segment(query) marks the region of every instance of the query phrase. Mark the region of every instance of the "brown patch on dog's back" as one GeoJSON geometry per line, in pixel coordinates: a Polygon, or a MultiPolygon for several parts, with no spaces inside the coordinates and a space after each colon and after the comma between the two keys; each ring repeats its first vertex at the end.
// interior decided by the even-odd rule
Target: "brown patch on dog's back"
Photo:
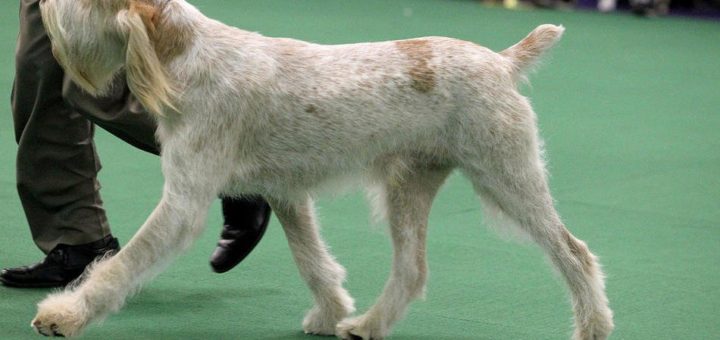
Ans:
{"type": "Polygon", "coordinates": [[[410,59],[410,66],[408,73],[412,80],[411,87],[416,90],[422,93],[426,93],[432,90],[436,85],[436,79],[435,72],[428,63],[432,56],[432,49],[427,40],[421,39],[412,39],[410,40],[404,40],[395,42],[396,47],[410,59]]]}

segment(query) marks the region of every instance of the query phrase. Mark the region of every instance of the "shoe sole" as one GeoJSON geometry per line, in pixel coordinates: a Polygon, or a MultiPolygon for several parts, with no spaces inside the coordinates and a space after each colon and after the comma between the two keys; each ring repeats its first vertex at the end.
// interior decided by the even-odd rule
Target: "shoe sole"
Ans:
{"type": "Polygon", "coordinates": [[[0,283],[6,287],[15,288],[57,288],[64,287],[69,283],[42,283],[44,282],[37,283],[17,282],[0,277],[0,283]]]}

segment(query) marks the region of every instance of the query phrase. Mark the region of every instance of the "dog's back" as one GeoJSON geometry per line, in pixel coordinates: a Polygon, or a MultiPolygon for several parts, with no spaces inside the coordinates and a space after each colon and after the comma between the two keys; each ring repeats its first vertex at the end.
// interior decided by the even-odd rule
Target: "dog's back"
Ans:
{"type": "MultiPolygon", "coordinates": [[[[509,120],[533,122],[535,117],[507,117],[522,111],[530,115],[531,110],[506,110],[506,106],[526,107],[526,99],[517,93],[515,84],[529,66],[560,37],[563,28],[544,24],[519,43],[498,54],[474,43],[441,37],[430,37],[398,41],[341,45],[318,45],[290,39],[269,38],[240,30],[243,50],[234,52],[239,60],[223,61],[234,64],[217,68],[229,71],[216,81],[221,88],[206,91],[220,97],[236,97],[232,101],[212,102],[218,108],[216,125],[224,126],[240,140],[243,167],[236,174],[237,182],[257,184],[247,190],[271,190],[275,187],[312,189],[327,179],[358,174],[398,154],[456,164],[469,139],[483,139],[484,134],[509,120]]],[[[205,122],[213,114],[207,102],[195,100],[188,105],[198,105],[188,113],[202,114],[205,122]]],[[[187,98],[196,98],[201,95],[190,94],[187,98]]]]}

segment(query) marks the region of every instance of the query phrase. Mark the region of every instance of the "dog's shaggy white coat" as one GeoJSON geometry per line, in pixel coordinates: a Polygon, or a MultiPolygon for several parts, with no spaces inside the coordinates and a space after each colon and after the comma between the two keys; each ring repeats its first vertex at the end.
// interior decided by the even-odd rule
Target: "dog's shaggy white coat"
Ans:
{"type": "Polygon", "coordinates": [[[92,94],[102,95],[119,71],[124,69],[129,87],[158,121],[165,183],[162,200],[140,230],[118,254],[95,265],[79,283],[42,301],[32,324],[41,334],[75,336],[88,324],[120,309],[127,297],[196,239],[203,229],[208,205],[219,195],[261,194],[270,202],[283,227],[299,271],[313,293],[315,304],[306,315],[302,325],[306,333],[336,335],[342,338],[383,339],[405,312],[409,303],[423,294],[427,275],[425,244],[428,213],[434,196],[452,169],[459,169],[469,178],[489,214],[503,216],[543,248],[565,280],[572,296],[576,339],[605,339],[614,327],[599,263],[583,242],[568,233],[555,209],[548,187],[534,113],[527,99],[516,91],[524,71],[562,36],[563,27],[542,24],[519,43],[497,54],[471,42],[439,37],[372,43],[326,46],[289,39],[271,38],[233,28],[208,18],[183,0],[45,0],[40,8],[58,60],[77,83],[92,94]],[[343,286],[345,269],[336,262],[319,235],[311,197],[318,189],[343,178],[360,178],[373,187],[388,218],[395,252],[390,277],[378,301],[364,314],[352,318],[353,300],[343,286]]]}

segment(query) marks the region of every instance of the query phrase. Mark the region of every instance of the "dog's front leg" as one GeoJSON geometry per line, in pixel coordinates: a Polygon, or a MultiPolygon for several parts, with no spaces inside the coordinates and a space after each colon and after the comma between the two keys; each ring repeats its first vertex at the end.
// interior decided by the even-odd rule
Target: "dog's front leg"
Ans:
{"type": "Polygon", "coordinates": [[[303,321],[303,329],[306,333],[324,335],[335,335],[336,324],[354,311],[354,301],[342,285],[345,278],[345,270],[333,257],[329,252],[319,233],[319,228],[315,219],[313,201],[309,198],[301,202],[291,203],[278,201],[270,199],[269,201],[283,227],[294,258],[302,278],[306,281],[314,296],[315,304],[307,313],[303,321]]]}
{"type": "Polygon", "coordinates": [[[204,167],[168,167],[163,153],[164,173],[166,180],[162,199],[153,212],[141,228],[122,250],[115,255],[95,264],[87,271],[79,284],[70,286],[63,291],[50,295],[38,305],[38,312],[31,324],[40,334],[55,336],[74,336],[80,334],[86,325],[120,309],[129,295],[138,290],[142,283],[160,271],[192,243],[203,229],[208,208],[216,194],[215,186],[201,179],[213,177],[193,172],[204,167]]]}

